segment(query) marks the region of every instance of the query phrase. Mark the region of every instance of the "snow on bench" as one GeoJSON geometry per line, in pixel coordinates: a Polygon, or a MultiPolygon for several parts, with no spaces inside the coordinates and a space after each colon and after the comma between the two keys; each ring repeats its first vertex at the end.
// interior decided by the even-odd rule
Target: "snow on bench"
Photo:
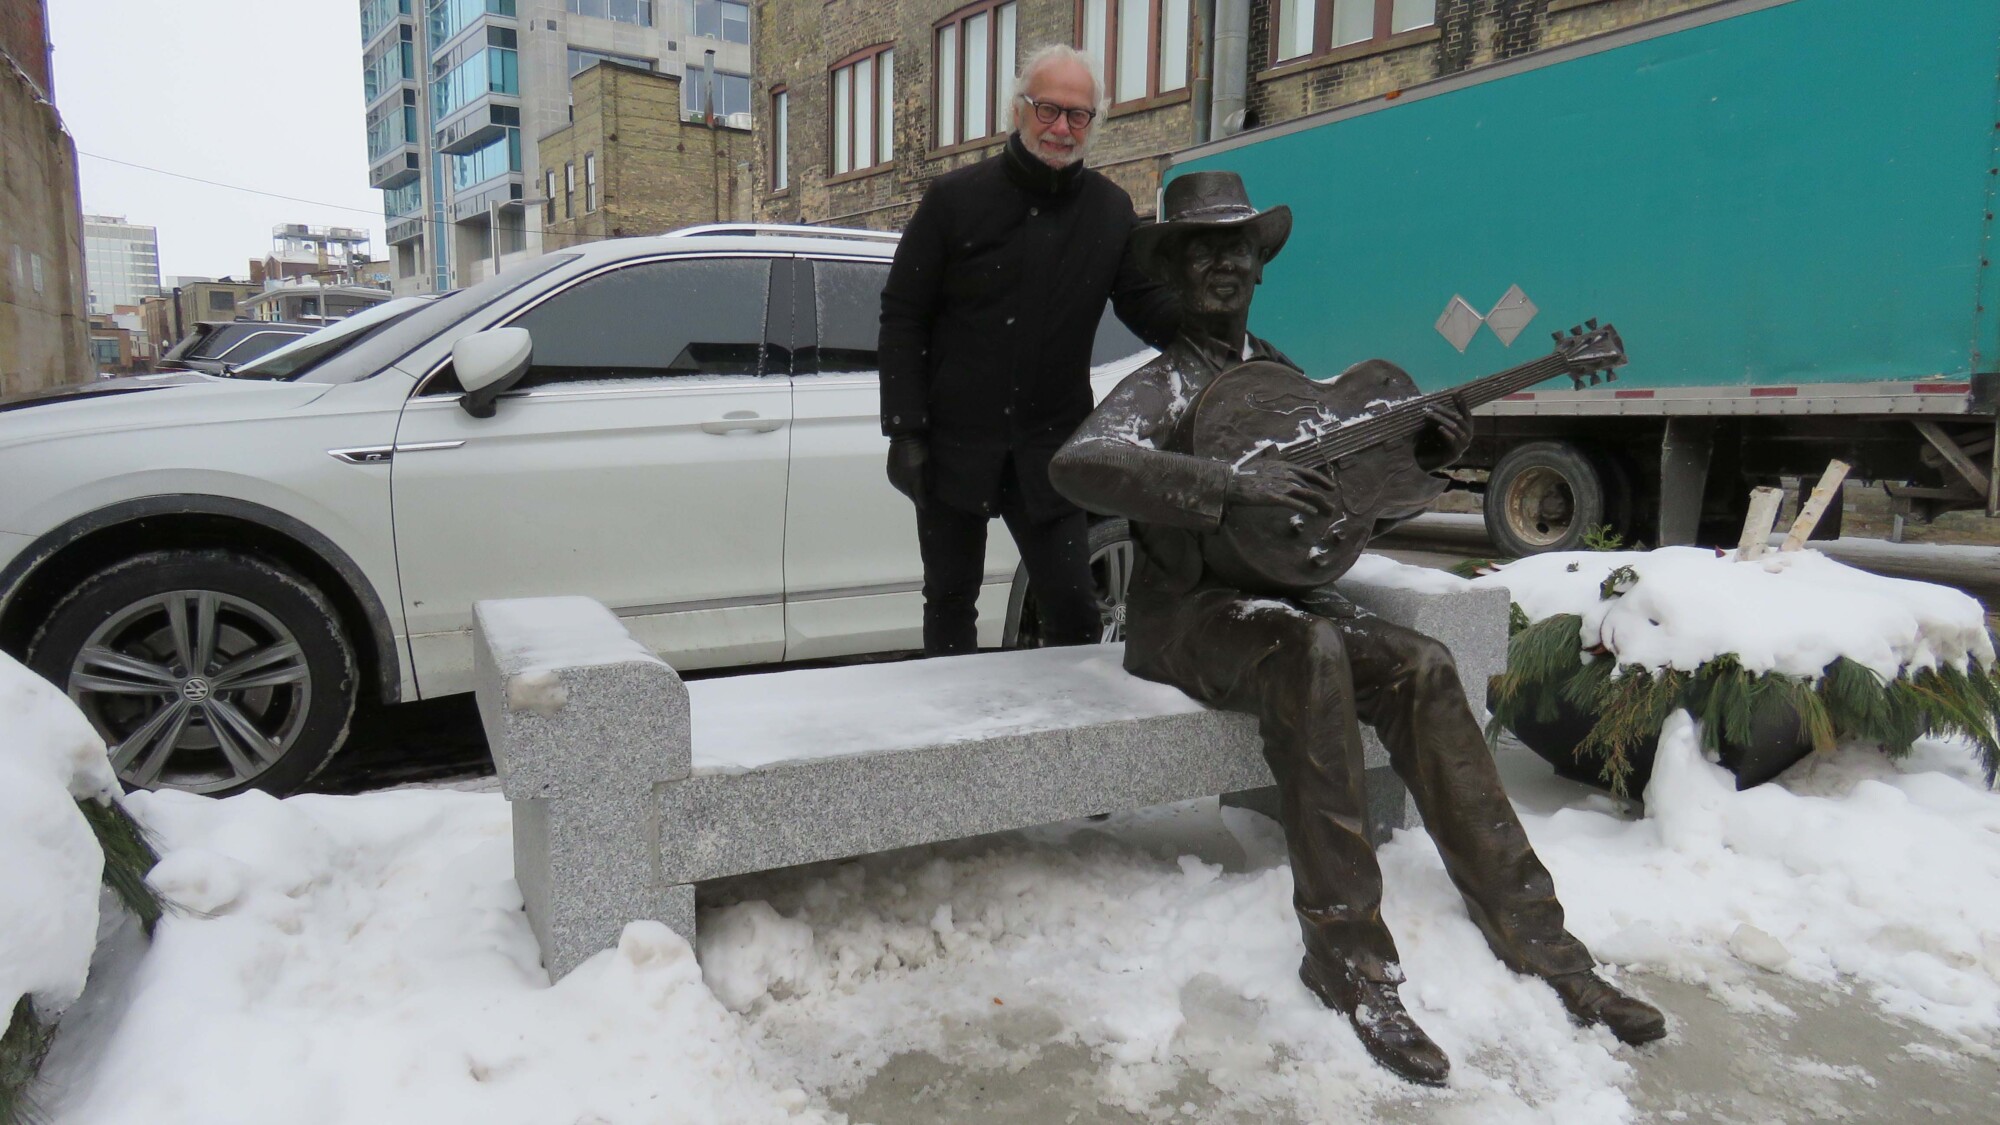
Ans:
{"type": "MultiPolygon", "coordinates": [[[[631,637],[610,610],[579,597],[480,602],[475,608],[477,701],[504,792],[513,809],[516,876],[552,982],[616,940],[628,921],[659,919],[694,943],[696,882],[1207,796],[1273,813],[1276,797],[1252,717],[1210,710],[1177,690],[1127,675],[1116,644],[740,675],[688,683],[631,637]]],[[[1369,581],[1344,581],[1342,591],[1372,611],[1435,636],[1452,649],[1475,709],[1483,705],[1486,680],[1504,667],[1508,594],[1411,580],[1372,567],[1369,581]]],[[[1371,831],[1381,839],[1415,815],[1378,742],[1366,734],[1371,831]]]]}

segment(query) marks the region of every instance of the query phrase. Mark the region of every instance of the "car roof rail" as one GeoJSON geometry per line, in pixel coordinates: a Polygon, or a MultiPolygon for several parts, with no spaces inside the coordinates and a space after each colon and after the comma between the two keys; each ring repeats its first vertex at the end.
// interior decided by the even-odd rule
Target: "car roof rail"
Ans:
{"type": "Polygon", "coordinates": [[[731,223],[713,223],[694,226],[666,232],[666,237],[681,237],[715,235],[776,235],[802,237],[843,238],[867,241],[898,242],[901,233],[867,229],[793,224],[731,223]]]}

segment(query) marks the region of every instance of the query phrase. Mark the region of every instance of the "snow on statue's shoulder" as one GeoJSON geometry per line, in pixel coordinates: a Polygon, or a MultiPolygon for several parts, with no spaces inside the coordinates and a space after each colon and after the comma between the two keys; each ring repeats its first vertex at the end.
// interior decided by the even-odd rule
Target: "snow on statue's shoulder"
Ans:
{"type": "Polygon", "coordinates": [[[1995,658],[1981,605],[1967,594],[1941,585],[1880,576],[1852,568],[1811,550],[1777,553],[1746,561],[1705,548],[1669,547],[1649,551],[1549,553],[1512,562],[1471,582],[1474,587],[1506,587],[1531,623],[1564,613],[1582,617],[1581,644],[1586,648],[1604,645],[1622,665],[1690,670],[1723,654],[1735,654],[1747,670],[1817,678],[1836,658],[1847,657],[1885,679],[1931,667],[1990,666],[1995,658]],[[1622,569],[1614,596],[1601,596],[1606,582],[1622,569]]]}
{"type": "Polygon", "coordinates": [[[103,858],[93,833],[76,806],[77,799],[109,799],[118,788],[101,739],[66,695],[4,653],[0,653],[0,1011],[11,1012],[20,995],[32,995],[43,1013],[60,1011],[81,994],[95,942],[103,858]]]}
{"type": "Polygon", "coordinates": [[[480,601],[477,611],[489,641],[506,672],[515,673],[623,663],[636,660],[658,662],[660,658],[631,636],[613,613],[593,599],[581,596],[550,597],[480,601]]]}

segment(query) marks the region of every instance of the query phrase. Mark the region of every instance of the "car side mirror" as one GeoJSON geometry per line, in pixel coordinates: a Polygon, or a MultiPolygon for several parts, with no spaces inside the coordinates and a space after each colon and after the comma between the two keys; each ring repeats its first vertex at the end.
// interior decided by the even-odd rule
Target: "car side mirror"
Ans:
{"type": "Polygon", "coordinates": [[[452,356],[455,373],[465,392],[459,401],[462,408],[474,418],[489,418],[495,413],[497,398],[515,385],[529,369],[532,359],[532,338],[527,328],[505,327],[475,333],[460,339],[453,345],[452,356]]]}

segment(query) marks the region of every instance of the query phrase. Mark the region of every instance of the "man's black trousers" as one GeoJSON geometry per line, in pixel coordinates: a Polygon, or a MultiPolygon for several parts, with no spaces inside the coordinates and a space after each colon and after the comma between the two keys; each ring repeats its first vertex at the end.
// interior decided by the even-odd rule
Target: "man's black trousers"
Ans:
{"type": "MultiPolygon", "coordinates": [[[[1010,463],[1000,493],[998,512],[1015,540],[1027,572],[1042,642],[1049,645],[1093,644],[1102,638],[1102,624],[1090,571],[1087,516],[1077,508],[1051,519],[1035,520],[1025,511],[1010,463]]],[[[969,654],[976,651],[977,599],[983,583],[989,516],[948,507],[933,498],[918,509],[917,520],[924,575],[923,639],[926,656],[969,654]]]]}

